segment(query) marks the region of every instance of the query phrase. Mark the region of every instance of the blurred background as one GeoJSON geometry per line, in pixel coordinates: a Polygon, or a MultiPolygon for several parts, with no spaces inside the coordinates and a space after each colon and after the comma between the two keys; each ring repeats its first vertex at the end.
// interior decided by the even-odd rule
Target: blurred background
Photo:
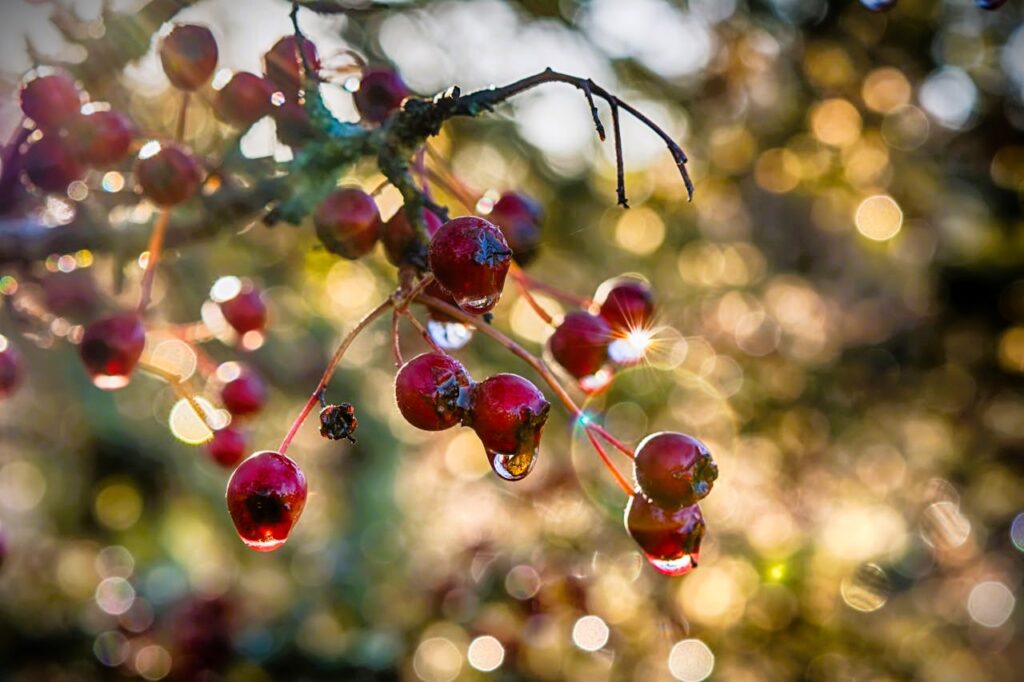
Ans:
{"type": "MultiPolygon", "coordinates": [[[[378,324],[353,345],[328,394],[358,407],[358,445],[326,442],[307,424],[290,450],[310,480],[308,507],[285,548],[272,554],[251,553],[238,539],[223,504],[227,475],[194,443],[205,436],[165,383],[142,373],[115,394],[94,389],[65,339],[107,299],[133,301],[141,271],[135,254],[61,253],[33,265],[0,264],[0,293],[7,303],[46,312],[46,326],[27,329],[12,315],[0,316],[0,331],[21,349],[29,372],[20,392],[0,404],[0,680],[413,680],[1009,680],[1020,679],[1024,519],[1024,2],[985,13],[970,0],[902,0],[887,14],[844,0],[441,0],[321,17],[304,10],[299,21],[322,53],[344,64],[346,48],[398,68],[413,90],[427,97],[456,83],[466,91],[552,68],[597,81],[648,114],[687,149],[697,189],[691,204],[661,140],[629,118],[622,120],[629,210],[616,207],[614,149],[598,141],[581,93],[558,83],[531,91],[487,116],[450,123],[433,143],[461,179],[480,192],[524,191],[545,205],[545,241],[530,274],[587,297],[606,278],[635,271],[653,283],[664,332],[650,363],[620,374],[609,393],[587,405],[630,444],[662,428],[690,432],[711,446],[722,475],[702,507],[709,527],[698,571],[674,580],[651,571],[622,527],[623,497],[561,409],[553,409],[536,470],[520,484],[498,482],[469,429],[427,435],[406,424],[394,407],[387,324],[378,324]]],[[[154,293],[159,319],[178,325],[204,318],[216,334],[202,357],[169,341],[161,358],[182,370],[202,362],[241,361],[257,367],[272,386],[268,408],[245,426],[255,449],[274,448],[306,398],[342,332],[392,290],[396,276],[381,254],[350,263],[318,249],[312,229],[254,224],[168,254],[154,293]],[[205,303],[212,284],[224,276],[248,277],[265,288],[273,319],[266,335],[236,340],[205,303]]],[[[104,12],[136,13],[144,2],[6,2],[0,12],[0,120],[5,140],[18,122],[17,83],[37,63],[81,62],[105,40],[104,12]],[[78,32],[60,32],[50,18],[58,15],[78,32]]],[[[219,40],[222,85],[229,70],[261,71],[261,55],[290,29],[287,2],[204,0],[181,11],[175,20],[209,24],[219,40]]],[[[177,101],[152,50],[123,70],[89,66],[89,92],[129,112],[143,130],[171,132],[177,101]]],[[[126,174],[111,170],[42,203],[38,215],[55,226],[133,186],[126,174]]],[[[494,322],[537,353],[549,332],[509,286],[494,322]]],[[[457,354],[476,377],[528,368],[484,337],[457,354]]],[[[187,139],[213,159],[232,136],[204,105],[193,107],[187,139]]],[[[239,143],[246,157],[290,159],[268,118],[239,143]]],[[[322,90],[336,116],[355,121],[350,76],[338,73],[322,90]]],[[[153,209],[144,203],[104,213],[113,231],[150,220],[153,209]]],[[[370,190],[382,177],[366,163],[344,178],[370,190]]],[[[377,197],[385,218],[399,208],[396,190],[377,197]]],[[[407,355],[421,342],[403,337],[407,355]]]]}

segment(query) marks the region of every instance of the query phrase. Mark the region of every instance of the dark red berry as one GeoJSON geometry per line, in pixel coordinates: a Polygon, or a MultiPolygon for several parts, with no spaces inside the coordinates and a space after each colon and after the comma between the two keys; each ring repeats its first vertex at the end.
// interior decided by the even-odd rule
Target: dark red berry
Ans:
{"type": "Polygon", "coordinates": [[[493,207],[487,218],[501,229],[518,263],[524,265],[534,259],[537,254],[542,235],[540,224],[544,215],[540,204],[523,194],[516,192],[507,192],[500,197],[493,207]]]}
{"type": "Polygon", "coordinates": [[[344,187],[334,191],[320,204],[314,215],[314,222],[318,236],[327,250],[348,259],[357,259],[369,253],[373,248],[380,236],[382,224],[378,208],[373,198],[361,189],[354,187],[344,187]]]}
{"type": "Polygon", "coordinates": [[[290,100],[284,102],[280,105],[272,108],[271,114],[275,122],[277,135],[281,143],[294,148],[299,148],[315,137],[317,133],[304,107],[296,102],[290,100]]]}
{"type": "Polygon", "coordinates": [[[24,171],[29,180],[37,187],[47,192],[64,193],[71,182],[81,179],[84,174],[84,169],[65,140],[51,133],[28,146],[22,161],[24,171]]]}
{"type": "Polygon", "coordinates": [[[640,493],[630,499],[625,511],[625,524],[627,531],[640,547],[649,563],[657,570],[665,575],[676,576],[685,574],[697,567],[701,543],[705,530],[705,523],[698,505],[669,509],[661,508],[640,493]]]}
{"type": "Polygon", "coordinates": [[[633,330],[649,328],[654,312],[654,302],[650,287],[640,280],[619,279],[604,284],[598,289],[599,297],[596,302],[599,307],[599,313],[609,324],[615,336],[623,337],[633,330]],[[602,296],[602,289],[606,289],[602,296]]]}
{"type": "Polygon", "coordinates": [[[230,413],[236,416],[244,416],[256,413],[263,407],[267,394],[265,383],[262,379],[253,369],[243,368],[237,377],[224,384],[221,393],[221,399],[224,406],[230,413]]]}
{"type": "Polygon", "coordinates": [[[718,469],[707,447],[700,441],[685,434],[673,432],[661,432],[647,436],[637,447],[634,460],[634,475],[641,491],[661,507],[672,508],[692,505],[707,495],[718,475],[718,469]]]}
{"type": "Polygon", "coordinates": [[[366,70],[361,78],[359,88],[353,95],[356,107],[363,119],[372,123],[380,123],[387,119],[390,114],[400,108],[403,100],[410,96],[411,92],[396,70],[385,67],[373,67],[366,70]]]}
{"type": "Polygon", "coordinates": [[[499,300],[510,264],[512,253],[500,230],[488,221],[474,216],[463,216],[450,221],[442,226],[434,236],[428,250],[428,260],[436,281],[450,293],[460,307],[473,314],[481,314],[492,310],[499,300]]]}
{"type": "Polygon", "coordinates": [[[216,93],[214,106],[217,116],[227,123],[242,128],[246,128],[265,116],[270,115],[272,108],[271,97],[273,93],[273,87],[265,78],[248,72],[238,72],[216,93]]]}
{"type": "Polygon", "coordinates": [[[70,140],[79,158],[87,164],[100,167],[108,166],[118,163],[128,154],[135,132],[134,124],[124,115],[112,109],[92,112],[79,118],[71,129],[70,140]]]}
{"type": "Polygon", "coordinates": [[[227,485],[226,499],[229,512],[240,538],[249,548],[263,552],[272,551],[284,544],[303,510],[307,495],[307,485],[303,472],[295,462],[283,454],[273,451],[261,451],[244,460],[233,473],[227,485]]]}
{"type": "Polygon", "coordinates": [[[584,311],[574,311],[566,315],[549,339],[549,347],[555,360],[573,376],[579,379],[595,374],[607,361],[608,346],[611,340],[611,329],[603,318],[584,311]]]}
{"type": "Polygon", "coordinates": [[[22,372],[22,363],[20,354],[13,344],[4,336],[0,334],[0,398],[8,397],[14,392],[20,383],[22,372]]]}
{"type": "Polygon", "coordinates": [[[226,321],[241,335],[251,331],[263,331],[267,318],[267,308],[260,291],[251,283],[245,282],[235,296],[218,304],[226,321]]]}
{"type": "Polygon", "coordinates": [[[246,453],[247,440],[244,434],[240,431],[231,427],[225,427],[215,432],[212,438],[207,444],[207,450],[211,458],[218,464],[224,467],[234,467],[242,460],[246,453]]]}
{"type": "MultiPolygon", "coordinates": [[[[442,301],[458,308],[458,304],[449,292],[442,288],[435,280],[430,282],[424,290],[424,294],[442,301]]],[[[433,308],[427,306],[427,315],[432,320],[445,323],[452,322],[458,322],[457,319],[433,308]]]]}
{"type": "MultiPolygon", "coordinates": [[[[403,206],[384,225],[381,237],[386,257],[389,262],[397,267],[425,259],[426,244],[420,244],[403,206]]],[[[423,215],[428,234],[431,238],[435,234],[442,224],[442,220],[432,211],[424,209],[423,215]]]]}
{"type": "Polygon", "coordinates": [[[395,381],[395,392],[397,405],[404,418],[415,427],[429,431],[437,431],[447,429],[461,422],[470,399],[474,384],[465,368],[455,359],[448,355],[434,352],[422,354],[405,363],[397,373],[395,381]]]}
{"type": "MultiPolygon", "coordinates": [[[[295,35],[289,35],[279,40],[264,56],[264,71],[268,79],[275,85],[290,99],[294,98],[302,88],[303,63],[297,47],[299,44],[295,35]]],[[[310,41],[303,38],[301,43],[307,67],[313,72],[309,75],[316,80],[320,69],[320,59],[315,45],[310,41]]]]}
{"type": "Polygon", "coordinates": [[[61,74],[53,74],[34,78],[23,85],[20,92],[21,107],[24,114],[35,122],[36,126],[45,131],[56,131],[74,121],[80,114],[81,100],[80,93],[74,81],[68,76],[61,74]]]}
{"type": "Polygon", "coordinates": [[[184,91],[193,91],[199,88],[209,80],[213,74],[218,60],[218,49],[216,40],[209,29],[202,26],[187,24],[176,25],[160,42],[159,54],[164,71],[174,87],[184,91]]]}
{"type": "Polygon", "coordinates": [[[115,390],[126,386],[145,346],[145,331],[142,321],[138,315],[133,312],[119,314],[97,320],[86,326],[79,347],[79,354],[94,384],[99,388],[106,390],[115,390]]]}
{"type": "Polygon", "coordinates": [[[477,385],[467,422],[475,431],[485,447],[492,467],[497,474],[507,480],[519,480],[527,475],[535,463],[543,428],[549,416],[550,404],[539,390],[529,381],[515,374],[503,373],[492,376],[477,385]]]}
{"type": "Polygon", "coordinates": [[[193,196],[199,188],[201,177],[199,164],[191,155],[176,145],[168,144],[148,143],[135,166],[135,174],[144,196],[160,206],[171,206],[184,202],[193,196]],[[147,147],[155,144],[159,145],[153,153],[146,155],[147,147]]]}

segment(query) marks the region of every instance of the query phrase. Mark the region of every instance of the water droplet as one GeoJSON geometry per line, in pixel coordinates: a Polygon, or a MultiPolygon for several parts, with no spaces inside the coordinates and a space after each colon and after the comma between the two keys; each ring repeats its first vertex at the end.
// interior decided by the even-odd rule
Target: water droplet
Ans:
{"type": "Polygon", "coordinates": [[[658,558],[645,554],[645,557],[652,566],[662,574],[670,576],[681,576],[687,574],[697,567],[697,563],[699,556],[699,552],[695,552],[691,554],[685,554],[677,558],[670,559],[658,558]]]}
{"type": "Polygon", "coordinates": [[[602,391],[610,385],[614,377],[613,371],[608,368],[602,368],[593,374],[580,378],[578,382],[581,389],[589,395],[593,395],[602,391]]]}
{"type": "Polygon", "coordinates": [[[474,333],[474,328],[458,322],[445,322],[434,320],[428,320],[427,325],[428,332],[435,343],[444,350],[458,350],[464,347],[472,340],[474,333]]]}
{"type": "Polygon", "coordinates": [[[536,462],[539,448],[511,454],[504,454],[488,451],[488,456],[493,470],[501,478],[508,481],[517,481],[526,477],[532,470],[536,462]]]}
{"type": "Polygon", "coordinates": [[[274,550],[285,544],[287,538],[279,539],[275,539],[271,538],[259,540],[242,537],[243,543],[249,548],[259,552],[269,552],[274,550]]]}
{"type": "Polygon", "coordinates": [[[110,391],[121,389],[128,385],[130,381],[130,375],[125,375],[115,374],[111,375],[101,374],[92,375],[92,381],[95,386],[100,389],[110,391]]]}
{"type": "Polygon", "coordinates": [[[474,298],[468,297],[455,299],[458,306],[467,312],[474,314],[481,314],[487,312],[493,308],[500,297],[500,293],[492,295],[474,298]]]}

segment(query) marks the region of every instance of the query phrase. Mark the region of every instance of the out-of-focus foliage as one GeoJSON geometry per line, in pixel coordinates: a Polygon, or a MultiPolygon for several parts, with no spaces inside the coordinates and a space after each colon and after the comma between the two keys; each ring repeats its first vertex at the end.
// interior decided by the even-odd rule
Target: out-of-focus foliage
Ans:
{"type": "MultiPolygon", "coordinates": [[[[612,143],[598,143],[582,96],[561,84],[530,92],[491,116],[448,125],[434,145],[461,178],[482,191],[523,190],[544,203],[546,239],[531,273],[587,296],[605,277],[636,270],[653,282],[665,331],[652,364],[622,374],[606,398],[589,406],[630,443],[659,428],[688,431],[710,444],[722,474],[703,507],[709,530],[698,571],[672,580],[647,569],[622,527],[623,498],[561,412],[548,425],[539,465],[522,484],[497,482],[469,430],[426,435],[407,426],[394,408],[386,324],[356,341],[329,392],[359,409],[358,445],[323,441],[310,424],[291,448],[311,483],[308,507],[286,548],[271,555],[251,553],[238,541],[223,505],[225,474],[168,427],[175,398],[163,383],[141,375],[115,395],[94,390],[63,339],[82,321],[74,304],[42,334],[23,340],[11,316],[0,323],[22,349],[31,372],[22,391],[0,408],[0,521],[9,543],[0,575],[0,679],[191,678],[206,667],[229,679],[485,679],[594,680],[1014,680],[1024,665],[1021,607],[1024,535],[1024,4],[1013,0],[997,12],[981,12],[968,0],[901,0],[891,13],[869,13],[858,2],[813,0],[573,0],[434,2],[325,18],[303,12],[303,28],[337,66],[346,47],[396,65],[412,88],[426,96],[457,83],[466,90],[552,68],[594,79],[663,124],[688,150],[698,193],[691,205],[663,145],[642,126],[623,120],[630,210],[615,207],[612,143]]],[[[317,250],[311,228],[253,228],[174,253],[159,278],[154,303],[169,324],[195,320],[212,282],[225,275],[248,276],[268,287],[272,320],[266,339],[249,338],[247,357],[273,384],[269,408],[250,428],[257,448],[274,447],[309,393],[337,336],[394,287],[394,273],[380,254],[355,264],[317,250]]],[[[178,15],[214,27],[224,68],[258,70],[261,53],[290,30],[287,2],[207,0],[178,15]]],[[[2,296],[70,295],[90,279],[130,300],[141,273],[133,254],[53,256],[40,270],[0,273],[2,296]]],[[[35,57],[83,58],[46,20],[52,5],[4,6],[3,77],[9,93],[35,57]]],[[[96,85],[148,130],[171,130],[176,109],[153,53],[96,85]]],[[[496,313],[495,323],[538,351],[547,331],[510,287],[496,313]]],[[[478,337],[460,356],[475,375],[526,370],[506,352],[478,337]]],[[[116,172],[47,206],[46,217],[60,223],[79,203],[130,189],[116,172]]],[[[189,120],[190,138],[207,155],[224,149],[231,134],[201,105],[189,120]]],[[[265,120],[240,142],[244,155],[286,157],[265,120]]],[[[356,118],[341,73],[323,91],[339,117],[356,118]]],[[[97,38],[105,31],[94,2],[67,2],[97,38]]],[[[112,229],[149,216],[117,208],[108,215],[112,229]]],[[[367,166],[346,179],[371,189],[381,177],[367,166]]],[[[225,343],[204,346],[215,360],[237,356],[225,343]]],[[[399,207],[397,192],[379,196],[385,218],[399,207]]],[[[17,108],[13,96],[0,105],[9,131],[17,108]]]]}

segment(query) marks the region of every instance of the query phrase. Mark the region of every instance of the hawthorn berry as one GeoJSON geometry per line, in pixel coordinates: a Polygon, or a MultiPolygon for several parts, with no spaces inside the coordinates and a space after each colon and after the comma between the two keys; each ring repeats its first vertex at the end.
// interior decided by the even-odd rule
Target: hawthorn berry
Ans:
{"type": "Polygon", "coordinates": [[[163,70],[174,87],[184,91],[195,91],[209,80],[215,70],[219,55],[217,43],[211,31],[207,27],[191,24],[178,24],[162,40],[159,47],[159,54],[163,70]]]}
{"type": "Polygon", "coordinates": [[[542,234],[540,224],[544,214],[539,203],[524,194],[516,192],[505,192],[495,203],[487,218],[501,229],[514,255],[514,259],[521,265],[526,265],[536,257],[542,234]]]}
{"type": "Polygon", "coordinates": [[[40,189],[49,192],[64,193],[70,183],[83,177],[84,169],[66,142],[58,136],[50,134],[29,145],[23,156],[22,163],[25,174],[32,183],[40,189]]]}
{"type": "Polygon", "coordinates": [[[611,340],[611,331],[609,325],[602,317],[583,311],[574,311],[566,315],[549,339],[548,344],[553,357],[569,374],[578,379],[593,375],[600,370],[607,360],[608,347],[611,340]]]}
{"type": "Polygon", "coordinates": [[[302,88],[303,61],[298,48],[300,39],[306,64],[311,71],[310,77],[317,78],[320,68],[320,61],[317,49],[313,43],[307,39],[291,35],[281,38],[264,56],[264,72],[268,79],[274,84],[290,99],[294,98],[302,88]]]}
{"type": "Polygon", "coordinates": [[[21,87],[20,100],[23,113],[35,123],[37,127],[47,132],[55,132],[71,123],[80,115],[81,97],[78,87],[69,76],[59,73],[37,77],[27,82],[21,87]]]}
{"type": "Polygon", "coordinates": [[[868,9],[875,12],[888,10],[896,5],[897,0],[861,0],[861,4],[865,6],[868,9]]]}
{"type": "Polygon", "coordinates": [[[234,126],[245,128],[271,113],[272,109],[271,97],[274,89],[265,78],[249,72],[238,72],[216,93],[214,104],[215,112],[220,119],[234,126]]]}
{"type": "Polygon", "coordinates": [[[359,87],[353,94],[355,105],[363,119],[372,123],[381,123],[387,119],[391,113],[399,109],[404,99],[410,96],[411,92],[397,71],[386,67],[371,67],[364,72],[360,80],[359,87]]]}
{"type": "Polygon", "coordinates": [[[226,427],[215,431],[212,438],[207,444],[207,451],[214,462],[224,467],[234,467],[242,460],[246,453],[246,436],[240,431],[231,427],[226,427]]]}
{"type": "Polygon", "coordinates": [[[261,451],[244,460],[234,471],[227,485],[226,499],[229,512],[240,538],[249,548],[262,552],[272,551],[284,544],[303,510],[307,495],[307,484],[303,472],[295,462],[285,455],[275,451],[261,451]]]}
{"type": "Polygon", "coordinates": [[[486,449],[492,468],[501,478],[514,481],[522,479],[531,471],[536,460],[543,428],[549,416],[550,404],[539,390],[529,381],[515,374],[503,373],[492,376],[478,384],[474,393],[472,406],[467,418],[467,425],[471,425],[486,449]]]}
{"type": "Polygon", "coordinates": [[[647,436],[637,447],[634,460],[634,475],[641,491],[659,506],[668,509],[692,505],[707,495],[718,475],[718,469],[707,447],[700,441],[688,435],[674,432],[660,432],[647,436]]]}
{"type": "Polygon", "coordinates": [[[182,203],[192,197],[199,188],[201,177],[199,163],[187,152],[177,145],[152,142],[144,146],[135,167],[135,174],[144,196],[158,205],[166,207],[182,203]]]}
{"type": "Polygon", "coordinates": [[[115,164],[123,159],[128,154],[135,132],[134,124],[124,115],[114,110],[100,110],[84,115],[76,121],[71,131],[70,139],[77,155],[84,162],[93,166],[103,167],[115,164]]]}
{"type": "Polygon", "coordinates": [[[22,362],[20,354],[13,344],[4,336],[0,333],[0,398],[8,397],[16,390],[21,381],[22,369],[22,362]]]}
{"type": "Polygon", "coordinates": [[[94,384],[104,390],[115,390],[126,386],[145,346],[145,330],[141,319],[135,312],[126,312],[99,319],[86,326],[79,347],[79,354],[94,384]]]}
{"type": "Polygon", "coordinates": [[[373,248],[381,234],[382,224],[378,208],[373,198],[358,187],[344,187],[333,191],[320,205],[313,216],[317,234],[327,250],[348,259],[355,260],[369,253],[373,248]]]}
{"type": "Polygon", "coordinates": [[[627,278],[617,278],[601,284],[595,298],[599,314],[608,322],[614,336],[621,338],[638,329],[646,329],[650,324],[654,314],[654,301],[650,286],[643,281],[627,278]]]}
{"type": "MultiPolygon", "coordinates": [[[[420,252],[427,246],[420,243],[403,206],[384,225],[381,238],[387,260],[397,267],[425,259],[425,253],[420,252]]],[[[442,220],[432,211],[424,209],[422,213],[428,234],[432,238],[442,224],[442,220]]]]}
{"type": "Polygon", "coordinates": [[[234,416],[244,416],[253,414],[261,410],[267,397],[267,391],[263,379],[252,369],[243,367],[237,377],[225,383],[221,390],[221,400],[225,408],[234,416]]]}
{"type": "Polygon", "coordinates": [[[308,114],[303,106],[291,100],[286,100],[278,106],[272,108],[271,114],[275,122],[277,136],[281,143],[294,148],[300,147],[316,136],[317,132],[312,123],[308,114]]]}
{"type": "Polygon", "coordinates": [[[243,282],[237,293],[230,298],[219,302],[219,307],[224,318],[238,334],[243,335],[251,331],[262,331],[266,325],[267,315],[267,308],[260,291],[250,282],[243,282]]]}
{"type": "Polygon", "coordinates": [[[705,530],[705,523],[698,504],[674,509],[663,509],[639,492],[631,497],[625,509],[624,520],[627,531],[641,549],[645,557],[654,568],[665,575],[674,576],[684,575],[697,567],[701,543],[705,530]]]}
{"type": "Polygon", "coordinates": [[[512,253],[501,231],[489,221],[473,216],[462,216],[454,219],[442,225],[432,239],[428,251],[428,261],[435,278],[440,286],[450,293],[460,307],[473,314],[481,314],[492,310],[499,300],[510,264],[512,253]]]}
{"type": "Polygon", "coordinates": [[[409,423],[422,430],[438,431],[450,428],[460,423],[470,402],[475,384],[466,370],[459,361],[448,355],[434,352],[422,354],[406,362],[396,374],[395,383],[396,402],[400,412],[409,423]]]}

